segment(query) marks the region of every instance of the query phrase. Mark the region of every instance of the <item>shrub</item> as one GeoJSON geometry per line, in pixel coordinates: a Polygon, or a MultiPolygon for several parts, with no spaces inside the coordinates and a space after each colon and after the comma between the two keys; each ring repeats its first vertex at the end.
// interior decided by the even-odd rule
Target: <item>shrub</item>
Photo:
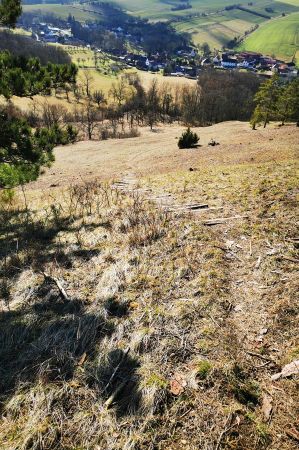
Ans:
{"type": "Polygon", "coordinates": [[[193,148],[198,143],[199,139],[198,135],[190,130],[189,126],[186,131],[182,133],[182,135],[179,139],[178,143],[178,147],[181,149],[188,148],[193,148]]]}

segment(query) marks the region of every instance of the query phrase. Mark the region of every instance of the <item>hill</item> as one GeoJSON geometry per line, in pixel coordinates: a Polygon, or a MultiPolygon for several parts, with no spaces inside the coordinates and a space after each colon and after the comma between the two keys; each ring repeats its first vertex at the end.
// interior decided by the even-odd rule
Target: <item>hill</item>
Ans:
{"type": "Polygon", "coordinates": [[[262,25],[248,37],[245,40],[241,46],[242,49],[260,52],[268,55],[272,55],[283,60],[290,61],[294,58],[299,64],[299,13],[293,13],[287,16],[275,19],[262,25]]]}
{"type": "Polygon", "coordinates": [[[56,163],[37,182],[25,187],[14,199],[1,203],[0,226],[1,251],[0,372],[0,445],[3,450],[15,448],[53,450],[87,449],[98,450],[240,449],[261,450],[267,449],[295,450],[298,438],[296,365],[286,378],[281,369],[299,358],[297,327],[299,308],[296,298],[296,286],[298,267],[295,200],[297,185],[295,151],[298,146],[298,128],[292,125],[253,130],[246,123],[232,122],[195,130],[200,134],[202,146],[191,150],[178,150],[175,139],[183,128],[175,126],[157,128],[154,132],[144,131],[140,137],[125,141],[87,142],[56,150],[56,163]],[[212,148],[206,145],[211,136],[221,144],[212,148]]]}
{"type": "MultiPolygon", "coordinates": [[[[219,49],[235,38],[242,36],[247,32],[251,31],[253,27],[275,17],[299,11],[299,7],[295,0],[289,2],[262,0],[241,4],[234,4],[229,0],[216,0],[208,1],[196,0],[184,3],[189,8],[181,9],[182,2],[175,0],[165,2],[158,0],[136,2],[136,0],[117,0],[116,4],[120,5],[128,14],[148,19],[153,22],[160,21],[168,21],[180,32],[186,32],[190,34],[195,44],[201,44],[206,42],[213,48],[219,49]]],[[[89,20],[102,21],[105,15],[100,5],[95,6],[92,2],[86,2],[82,4],[75,2],[67,5],[57,4],[36,4],[23,6],[24,12],[31,12],[39,10],[43,13],[52,13],[64,19],[71,13],[78,20],[83,22],[89,20]]]]}
{"type": "Polygon", "coordinates": [[[57,64],[63,64],[71,62],[71,57],[64,50],[62,46],[53,46],[44,44],[40,42],[35,41],[29,36],[13,33],[6,30],[0,30],[0,51],[9,50],[13,54],[19,56],[21,55],[27,57],[38,57],[42,64],[46,64],[50,62],[57,64]]]}

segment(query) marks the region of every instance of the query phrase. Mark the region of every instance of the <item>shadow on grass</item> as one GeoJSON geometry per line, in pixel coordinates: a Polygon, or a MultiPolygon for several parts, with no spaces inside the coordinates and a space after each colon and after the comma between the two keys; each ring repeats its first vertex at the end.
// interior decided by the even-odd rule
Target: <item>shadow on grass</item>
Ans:
{"type": "Polygon", "coordinates": [[[34,303],[17,310],[0,313],[0,398],[2,403],[12,396],[20,383],[28,383],[33,384],[38,380],[44,383],[66,381],[72,378],[75,369],[81,356],[85,353],[92,358],[96,349],[103,337],[111,335],[114,328],[112,323],[106,320],[103,316],[92,313],[85,312],[83,303],[77,299],[68,301],[62,300],[55,288],[51,289],[44,295],[46,287],[42,286],[34,303]]]}

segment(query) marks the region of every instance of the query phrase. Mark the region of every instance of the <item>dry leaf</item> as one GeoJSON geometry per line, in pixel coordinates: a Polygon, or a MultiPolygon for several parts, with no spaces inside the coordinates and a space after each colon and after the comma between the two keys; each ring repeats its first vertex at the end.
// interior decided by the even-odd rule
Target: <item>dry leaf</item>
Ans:
{"type": "Polygon", "coordinates": [[[78,366],[82,366],[83,365],[85,361],[87,356],[86,352],[84,352],[81,357],[79,361],[78,362],[78,366]]]}
{"type": "Polygon", "coordinates": [[[292,428],[286,430],[287,435],[293,439],[299,442],[299,433],[296,429],[292,427],[292,428]]]}
{"type": "Polygon", "coordinates": [[[282,377],[283,378],[285,378],[294,375],[299,374],[299,360],[296,360],[284,366],[281,372],[275,374],[271,377],[272,381],[275,381],[282,377]]]}
{"type": "Polygon", "coordinates": [[[175,395],[180,395],[184,390],[183,386],[176,380],[175,379],[170,381],[170,392],[175,395]]]}
{"type": "Polygon", "coordinates": [[[133,301],[129,303],[129,307],[133,309],[134,309],[138,308],[139,304],[136,302],[133,301]]]}
{"type": "Polygon", "coordinates": [[[281,375],[283,377],[288,377],[297,374],[299,374],[299,360],[295,360],[289,364],[285,365],[282,370],[281,375]]]}
{"type": "Polygon", "coordinates": [[[264,416],[265,421],[267,421],[270,419],[273,407],[273,398],[266,394],[263,397],[262,407],[262,411],[264,416]]]}
{"type": "Polygon", "coordinates": [[[187,384],[186,379],[180,374],[175,372],[174,377],[170,382],[170,391],[175,395],[180,395],[184,390],[187,384]]]}

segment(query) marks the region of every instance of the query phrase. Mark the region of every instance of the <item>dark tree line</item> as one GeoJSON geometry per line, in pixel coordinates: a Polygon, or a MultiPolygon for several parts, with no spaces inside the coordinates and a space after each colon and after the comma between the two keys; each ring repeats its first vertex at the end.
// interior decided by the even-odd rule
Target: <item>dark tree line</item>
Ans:
{"type": "Polygon", "coordinates": [[[22,11],[21,2],[21,0],[0,0],[0,25],[8,26],[11,27],[15,27],[16,22],[22,11]]]}

